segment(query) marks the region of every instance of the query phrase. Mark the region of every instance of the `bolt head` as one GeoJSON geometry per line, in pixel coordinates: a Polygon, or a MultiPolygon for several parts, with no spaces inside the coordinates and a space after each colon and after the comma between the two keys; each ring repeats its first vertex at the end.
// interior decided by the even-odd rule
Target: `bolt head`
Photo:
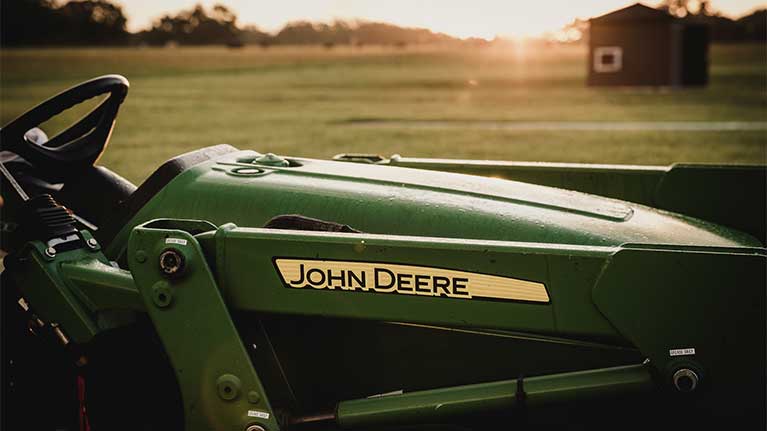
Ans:
{"type": "Polygon", "coordinates": [[[185,259],[182,253],[173,248],[168,248],[161,253],[159,259],[160,268],[163,274],[168,277],[174,277],[179,276],[184,272],[185,266],[185,259]]]}
{"type": "Polygon", "coordinates": [[[272,153],[267,153],[255,159],[255,163],[270,166],[285,167],[289,166],[289,162],[285,159],[272,153]]]}
{"type": "Polygon", "coordinates": [[[56,253],[56,252],[55,248],[51,247],[48,247],[45,251],[45,255],[51,258],[55,257],[56,253]]]}
{"type": "Polygon", "coordinates": [[[92,238],[91,238],[87,240],[87,244],[90,248],[94,249],[98,247],[98,243],[96,239],[92,238]]]}
{"type": "Polygon", "coordinates": [[[694,391],[699,383],[699,379],[698,374],[694,371],[687,368],[683,368],[676,371],[673,376],[673,381],[674,385],[678,391],[685,393],[689,393],[694,391]]]}
{"type": "Polygon", "coordinates": [[[142,263],[146,261],[147,260],[147,256],[146,252],[142,250],[138,250],[135,254],[135,259],[140,263],[142,263]]]}
{"type": "Polygon", "coordinates": [[[221,399],[228,401],[234,400],[239,396],[241,387],[242,385],[240,380],[237,376],[230,374],[224,374],[219,377],[216,382],[218,393],[221,399]]]}
{"type": "Polygon", "coordinates": [[[152,290],[152,298],[153,302],[157,307],[161,308],[165,308],[171,305],[173,298],[173,293],[167,282],[159,281],[153,285],[152,290]]]}

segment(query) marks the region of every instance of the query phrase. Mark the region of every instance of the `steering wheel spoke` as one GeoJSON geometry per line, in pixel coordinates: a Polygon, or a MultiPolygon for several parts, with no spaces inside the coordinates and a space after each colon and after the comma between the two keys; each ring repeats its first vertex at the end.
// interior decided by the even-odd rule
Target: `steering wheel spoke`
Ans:
{"type": "Polygon", "coordinates": [[[104,114],[104,106],[100,105],[91,111],[74,124],[49,139],[43,146],[53,148],[58,148],[91,131],[97,126],[104,114]]]}

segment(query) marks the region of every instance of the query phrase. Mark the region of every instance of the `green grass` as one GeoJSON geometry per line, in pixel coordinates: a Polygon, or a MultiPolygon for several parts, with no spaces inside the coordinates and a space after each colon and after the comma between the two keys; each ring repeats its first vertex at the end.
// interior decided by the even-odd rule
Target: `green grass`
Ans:
{"type": "MultiPolygon", "coordinates": [[[[262,152],[326,158],[341,152],[399,153],[408,156],[609,163],[666,164],[678,161],[693,162],[761,163],[767,162],[767,131],[696,132],[626,131],[559,132],[460,129],[438,130],[351,127],[347,122],[362,119],[405,120],[645,121],[767,121],[767,61],[763,45],[713,46],[711,54],[711,84],[705,89],[669,90],[588,88],[584,86],[586,67],[583,47],[530,48],[525,51],[361,48],[283,48],[230,50],[225,48],[133,49],[71,49],[5,50],[0,53],[0,120],[5,123],[42,100],[71,85],[100,74],[121,73],[131,81],[131,92],[122,108],[111,145],[101,162],[138,183],[169,157],[204,146],[225,143],[262,152]]],[[[55,130],[79,116],[83,111],[74,109],[45,126],[55,130]]]]}

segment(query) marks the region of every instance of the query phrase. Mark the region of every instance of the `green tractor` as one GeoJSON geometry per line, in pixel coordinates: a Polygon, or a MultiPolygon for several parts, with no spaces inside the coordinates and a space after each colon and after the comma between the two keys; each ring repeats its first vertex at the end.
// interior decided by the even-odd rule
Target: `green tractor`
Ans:
{"type": "Polygon", "coordinates": [[[765,197],[765,166],[674,165],[669,167],[564,164],[428,159],[347,154],[324,160],[280,156],[218,145],[171,158],[138,187],[95,163],[106,147],[129,82],[113,74],[85,82],[50,99],[0,129],[3,183],[3,248],[6,252],[3,276],[3,429],[98,430],[450,430],[642,428],[733,426],[765,428],[765,197]],[[36,126],[78,103],[106,93],[110,96],[77,123],[50,139],[36,126]]]}

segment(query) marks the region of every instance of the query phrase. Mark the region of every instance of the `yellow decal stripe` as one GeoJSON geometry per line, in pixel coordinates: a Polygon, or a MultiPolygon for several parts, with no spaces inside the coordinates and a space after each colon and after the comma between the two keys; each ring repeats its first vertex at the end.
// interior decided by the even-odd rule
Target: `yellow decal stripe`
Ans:
{"type": "Polygon", "coordinates": [[[543,283],[499,276],[430,267],[381,263],[277,258],[275,263],[287,287],[301,289],[323,289],[345,291],[365,291],[369,292],[459,298],[463,299],[484,298],[538,302],[549,302],[549,296],[543,283]]]}

